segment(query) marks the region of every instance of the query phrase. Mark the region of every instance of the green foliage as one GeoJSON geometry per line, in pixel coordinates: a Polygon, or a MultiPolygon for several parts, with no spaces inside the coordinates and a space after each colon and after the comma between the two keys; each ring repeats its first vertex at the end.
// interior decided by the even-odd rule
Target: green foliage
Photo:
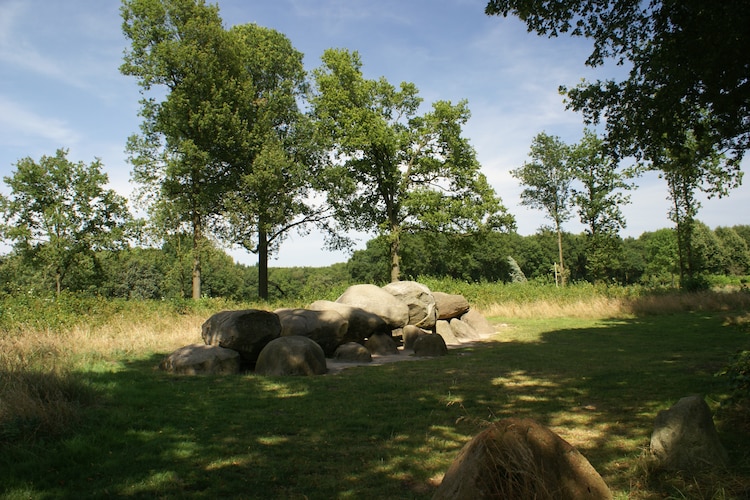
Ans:
{"type": "Polygon", "coordinates": [[[0,226],[0,237],[13,243],[16,254],[24,264],[34,267],[43,277],[46,287],[60,293],[63,288],[80,289],[85,288],[75,282],[82,279],[78,274],[98,274],[100,264],[96,257],[96,251],[116,249],[126,243],[126,225],[130,219],[126,200],[110,189],[105,189],[108,179],[98,159],[87,166],[82,162],[74,163],[68,160],[66,150],[60,148],[54,157],[44,156],[37,162],[28,157],[18,161],[13,175],[4,177],[4,181],[11,189],[10,197],[0,195],[0,211],[4,221],[0,226]]]}
{"type": "Polygon", "coordinates": [[[600,67],[607,59],[632,65],[628,78],[620,82],[611,80],[582,83],[573,89],[562,88],[572,109],[583,112],[586,121],[597,122],[605,116],[609,142],[621,157],[635,155],[655,159],[654,152],[662,147],[683,144],[685,130],[700,131],[708,149],[718,151],[731,150],[734,158],[730,168],[739,172],[739,162],[748,146],[749,137],[747,70],[750,62],[747,49],[750,14],[743,0],[733,0],[710,6],[701,0],[643,2],[636,0],[605,2],[586,0],[553,3],[530,0],[489,0],[485,13],[493,15],[515,15],[525,22],[529,30],[545,36],[554,37],[562,33],[589,38],[593,43],[593,50],[585,64],[600,67]],[[706,55],[705,46],[712,46],[712,56],[706,55]]]}
{"type": "Polygon", "coordinates": [[[230,187],[226,195],[227,225],[228,239],[259,255],[259,297],[268,298],[268,257],[277,251],[279,246],[291,230],[305,231],[311,223],[325,228],[326,208],[315,206],[310,201],[321,150],[316,143],[313,122],[299,110],[298,101],[307,89],[303,64],[303,54],[295,50],[288,38],[275,30],[250,24],[232,27],[230,33],[240,41],[242,63],[253,87],[243,98],[253,105],[243,113],[243,125],[252,129],[252,138],[247,146],[240,148],[230,162],[241,172],[237,186],[230,187]]]}
{"type": "Polygon", "coordinates": [[[482,173],[474,150],[461,132],[470,115],[466,101],[455,104],[444,101],[433,102],[431,111],[417,115],[422,100],[414,84],[402,83],[398,89],[384,79],[370,80],[364,78],[359,53],[329,49],[322,55],[323,66],[314,71],[315,91],[310,101],[322,136],[329,138],[332,155],[324,173],[328,195],[327,200],[343,230],[375,231],[388,238],[390,262],[390,280],[398,280],[401,273],[401,242],[404,234],[421,230],[448,233],[471,233],[486,228],[513,227],[514,223],[482,173]]]}
{"type": "Polygon", "coordinates": [[[721,269],[719,272],[734,276],[742,276],[750,273],[750,247],[745,239],[743,239],[736,227],[717,227],[714,232],[719,241],[721,257],[720,259],[721,269]]]}
{"type": "Polygon", "coordinates": [[[246,141],[237,105],[247,80],[237,80],[240,68],[235,45],[222,25],[217,6],[209,6],[199,0],[127,0],[122,3],[123,32],[130,43],[119,71],[135,77],[144,94],[159,86],[163,101],[145,97],[141,100],[142,132],[129,138],[127,146],[133,168],[133,178],[141,187],[141,201],[148,203],[152,221],[161,232],[160,236],[183,231],[187,226],[193,236],[194,260],[192,267],[192,295],[196,300],[201,294],[201,265],[199,248],[203,243],[206,232],[222,212],[223,195],[228,186],[237,181],[230,164],[225,156],[246,141]]]}
{"type": "Polygon", "coordinates": [[[569,165],[570,149],[559,137],[546,134],[542,132],[533,138],[530,154],[532,162],[526,162],[519,168],[511,171],[512,175],[518,179],[524,187],[521,194],[522,204],[537,209],[544,210],[546,215],[554,224],[555,230],[560,231],[562,224],[570,218],[573,172],[569,165]]]}
{"type": "Polygon", "coordinates": [[[603,141],[590,131],[585,129],[581,142],[569,147],[558,138],[540,132],[532,142],[530,156],[533,160],[510,172],[523,184],[522,204],[545,211],[546,216],[552,221],[557,240],[557,262],[562,271],[562,283],[579,275],[595,280],[605,280],[616,273],[622,250],[618,232],[626,224],[619,207],[630,200],[621,192],[632,187],[624,181],[624,175],[617,172],[618,162],[610,155],[603,141]],[[577,205],[581,223],[587,226],[586,255],[569,250],[566,258],[563,251],[564,239],[562,225],[571,217],[572,211],[577,205]]]}
{"type": "Polygon", "coordinates": [[[570,161],[574,177],[582,186],[573,190],[573,202],[578,208],[578,212],[581,222],[587,226],[588,243],[587,260],[587,271],[591,278],[601,280],[611,275],[617,261],[622,259],[618,239],[619,230],[625,228],[626,223],[620,207],[629,202],[629,196],[622,193],[632,188],[617,171],[618,164],[607,152],[604,141],[591,131],[585,129],[583,139],[572,147],[570,161]]]}
{"type": "Polygon", "coordinates": [[[750,405],[750,351],[743,350],[736,353],[731,360],[717,375],[726,379],[731,389],[731,395],[727,402],[730,404],[737,404],[750,405]]]}

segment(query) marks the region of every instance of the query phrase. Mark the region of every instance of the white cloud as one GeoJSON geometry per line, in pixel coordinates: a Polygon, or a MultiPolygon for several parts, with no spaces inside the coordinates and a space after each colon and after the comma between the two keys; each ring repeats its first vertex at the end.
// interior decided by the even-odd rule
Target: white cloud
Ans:
{"type": "Polygon", "coordinates": [[[43,116],[22,106],[17,102],[12,101],[0,95],[0,143],[16,147],[23,144],[32,143],[39,139],[58,145],[69,145],[77,143],[81,139],[81,134],[71,128],[67,121],[58,118],[43,116]]]}

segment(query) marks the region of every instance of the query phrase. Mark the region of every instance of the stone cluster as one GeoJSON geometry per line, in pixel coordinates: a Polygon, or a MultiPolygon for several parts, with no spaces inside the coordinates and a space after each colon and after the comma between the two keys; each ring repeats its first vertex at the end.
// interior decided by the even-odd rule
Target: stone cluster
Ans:
{"type": "Polygon", "coordinates": [[[412,281],[399,281],[380,287],[370,284],[352,285],[335,301],[318,300],[304,308],[269,311],[254,309],[222,311],[209,317],[202,326],[202,343],[183,347],[168,355],[159,366],[170,373],[187,374],[235,373],[249,369],[268,375],[311,375],[328,373],[326,359],[358,363],[369,363],[373,357],[398,354],[406,350],[419,357],[446,355],[449,346],[477,340],[495,333],[494,327],[478,312],[472,308],[463,296],[431,291],[425,285],[412,281]]]}

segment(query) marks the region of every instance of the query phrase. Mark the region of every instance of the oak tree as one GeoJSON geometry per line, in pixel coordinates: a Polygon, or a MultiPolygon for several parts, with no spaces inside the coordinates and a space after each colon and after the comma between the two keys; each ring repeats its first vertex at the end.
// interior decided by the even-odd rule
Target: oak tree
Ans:
{"type": "Polygon", "coordinates": [[[621,207],[629,202],[629,197],[625,192],[631,189],[633,185],[626,181],[626,175],[618,170],[618,162],[608,153],[604,141],[591,130],[585,130],[582,140],[571,147],[569,160],[572,174],[576,181],[572,193],[573,202],[577,207],[580,220],[587,227],[586,231],[588,244],[587,267],[590,274],[595,280],[607,277],[619,258],[620,245],[619,231],[627,226],[621,207]]]}
{"type": "Polygon", "coordinates": [[[39,265],[43,276],[53,276],[55,293],[60,294],[65,285],[66,278],[75,265],[83,259],[95,260],[97,251],[119,248],[127,244],[126,228],[130,217],[125,199],[113,190],[104,188],[109,181],[98,158],[87,166],[82,162],[72,163],[67,157],[68,151],[60,148],[54,156],[42,156],[38,162],[29,157],[19,160],[12,175],[4,177],[4,181],[11,191],[9,196],[0,195],[0,211],[4,222],[0,224],[0,235],[13,243],[15,251],[21,255],[33,266],[39,265]]]}
{"type": "Polygon", "coordinates": [[[268,299],[268,260],[291,231],[295,229],[304,234],[312,224],[324,225],[326,220],[326,207],[316,206],[311,201],[319,153],[311,119],[300,110],[298,102],[304,96],[307,86],[302,54],[293,47],[289,39],[277,31],[252,24],[233,27],[229,33],[237,39],[244,72],[252,83],[242,114],[247,138],[243,147],[238,148],[231,162],[240,173],[237,185],[228,191],[226,201],[229,239],[258,255],[259,278],[258,283],[260,298],[268,299]]]}
{"type": "Polygon", "coordinates": [[[238,111],[248,79],[238,78],[241,72],[233,40],[223,26],[217,6],[205,4],[204,0],[124,0],[121,9],[123,32],[130,42],[120,69],[122,73],[136,78],[143,94],[140,113],[143,118],[140,133],[129,138],[127,147],[133,167],[133,179],[142,186],[142,196],[151,202],[152,216],[175,223],[169,228],[173,235],[189,228],[193,241],[192,296],[197,299],[201,296],[201,250],[212,227],[220,218],[223,208],[224,191],[234,182],[234,169],[225,159],[244,144],[244,136],[236,132],[242,129],[242,117],[238,111]],[[159,215],[164,209],[170,212],[168,217],[159,215]]]}
{"type": "Polygon", "coordinates": [[[328,201],[343,229],[377,232],[388,237],[390,260],[390,279],[395,282],[400,276],[401,233],[421,230],[468,233],[490,227],[512,227],[514,223],[482,173],[473,148],[462,134],[462,127],[470,117],[467,102],[436,101],[430,111],[420,114],[421,99],[414,84],[404,82],[397,88],[382,77],[373,81],[364,77],[358,52],[328,49],[322,57],[323,65],[313,72],[315,87],[311,100],[313,111],[323,136],[327,137],[332,151],[325,175],[328,182],[328,201]]]}

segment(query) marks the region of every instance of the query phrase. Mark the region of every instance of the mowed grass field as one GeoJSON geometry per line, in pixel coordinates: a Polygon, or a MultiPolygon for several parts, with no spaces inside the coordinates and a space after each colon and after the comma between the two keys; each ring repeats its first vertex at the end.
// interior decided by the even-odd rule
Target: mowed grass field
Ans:
{"type": "Polygon", "coordinates": [[[737,351],[750,345],[750,297],[744,291],[634,298],[579,297],[566,301],[482,302],[480,309],[497,327],[497,335],[479,344],[452,349],[447,356],[413,362],[351,368],[330,376],[272,378],[253,375],[185,377],[167,375],[156,368],[164,355],[183,345],[200,342],[200,326],[211,313],[227,308],[252,306],[208,301],[196,306],[95,301],[3,305],[0,336],[0,493],[3,498],[417,498],[430,498],[459,449],[488,423],[507,417],[531,417],[547,425],[579,449],[602,475],[618,498],[746,498],[750,491],[750,429],[746,417],[721,405],[731,393],[727,379],[716,375],[737,351]],[[662,472],[652,467],[647,451],[655,415],[682,397],[697,393],[704,395],[714,412],[720,436],[731,457],[730,467],[694,475],[662,472]]]}

